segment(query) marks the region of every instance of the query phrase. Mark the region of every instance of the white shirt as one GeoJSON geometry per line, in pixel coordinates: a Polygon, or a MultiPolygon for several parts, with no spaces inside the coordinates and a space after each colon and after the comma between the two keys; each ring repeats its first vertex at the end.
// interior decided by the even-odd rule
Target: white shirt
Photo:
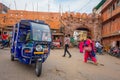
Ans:
{"type": "Polygon", "coordinates": [[[96,46],[97,48],[101,48],[103,46],[98,42],[96,42],[96,46]]]}
{"type": "Polygon", "coordinates": [[[69,37],[65,37],[64,42],[64,44],[70,44],[70,38],[69,37]]]}

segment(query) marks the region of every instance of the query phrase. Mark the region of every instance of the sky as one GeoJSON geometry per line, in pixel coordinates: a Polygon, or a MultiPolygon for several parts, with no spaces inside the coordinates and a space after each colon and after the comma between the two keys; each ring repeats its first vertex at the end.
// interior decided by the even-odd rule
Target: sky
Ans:
{"type": "Polygon", "coordinates": [[[16,10],[22,10],[33,11],[48,12],[48,11],[51,12],[64,12],[68,11],[73,12],[78,12],[82,13],[86,12],[87,13],[91,13],[93,8],[102,0],[0,0],[1,3],[3,3],[9,7],[11,8],[9,9],[16,10]]]}

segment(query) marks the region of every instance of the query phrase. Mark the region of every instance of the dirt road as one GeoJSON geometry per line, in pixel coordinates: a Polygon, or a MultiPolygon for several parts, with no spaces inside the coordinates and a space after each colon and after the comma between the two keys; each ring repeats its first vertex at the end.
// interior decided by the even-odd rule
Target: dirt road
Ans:
{"type": "Polygon", "coordinates": [[[77,48],[71,48],[70,51],[72,55],[72,58],[68,58],[68,54],[66,57],[62,57],[64,51],[62,50],[64,49],[51,50],[51,54],[50,55],[46,61],[43,65],[42,75],[40,77],[36,77],[34,70],[34,66],[32,65],[26,65],[21,63],[17,61],[11,62],[10,60],[10,56],[9,49],[0,50],[0,80],[120,80],[120,59],[118,59],[114,57],[107,55],[97,55],[97,57],[99,64],[100,65],[96,66],[90,62],[86,63],[83,62],[83,57],[82,55],[77,48]]]}

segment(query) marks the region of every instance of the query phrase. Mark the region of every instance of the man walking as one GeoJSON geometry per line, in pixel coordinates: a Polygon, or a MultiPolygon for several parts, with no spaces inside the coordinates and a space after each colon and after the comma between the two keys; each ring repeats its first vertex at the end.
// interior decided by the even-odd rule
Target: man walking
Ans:
{"type": "Polygon", "coordinates": [[[64,53],[63,57],[67,56],[66,55],[66,51],[68,54],[70,59],[71,55],[70,52],[68,50],[70,42],[70,35],[66,35],[64,39],[64,44],[65,48],[64,49],[64,53]]]}

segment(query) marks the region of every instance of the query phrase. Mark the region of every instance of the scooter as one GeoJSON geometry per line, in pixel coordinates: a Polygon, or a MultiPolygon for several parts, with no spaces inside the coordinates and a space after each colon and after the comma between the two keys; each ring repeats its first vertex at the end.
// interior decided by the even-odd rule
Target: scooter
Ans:
{"type": "Polygon", "coordinates": [[[0,46],[0,49],[3,49],[10,46],[9,40],[8,43],[7,41],[4,45],[3,42],[0,46]]]}
{"type": "Polygon", "coordinates": [[[113,50],[113,56],[118,57],[120,57],[120,48],[113,50]]]}

